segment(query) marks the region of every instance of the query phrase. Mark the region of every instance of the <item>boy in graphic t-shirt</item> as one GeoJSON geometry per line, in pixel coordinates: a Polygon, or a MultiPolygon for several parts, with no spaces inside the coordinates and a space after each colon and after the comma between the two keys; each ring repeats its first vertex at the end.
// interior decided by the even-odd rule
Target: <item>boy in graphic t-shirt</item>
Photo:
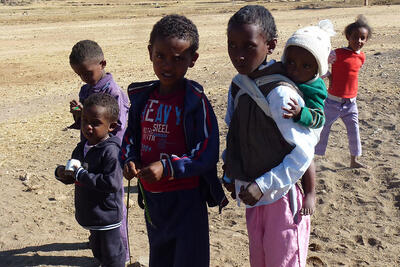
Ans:
{"type": "Polygon", "coordinates": [[[186,17],[177,15],[170,15],[163,18],[155,24],[151,33],[148,48],[154,71],[159,80],[132,84],[128,88],[131,105],[128,117],[128,126],[123,139],[121,160],[124,166],[124,176],[129,180],[135,177],[139,178],[139,185],[143,186],[143,195],[150,249],[149,267],[177,266],[209,267],[209,237],[208,216],[206,202],[211,206],[219,205],[220,209],[228,203],[218,177],[216,165],[219,157],[219,137],[217,120],[211,106],[199,84],[184,77],[188,69],[193,67],[198,57],[198,34],[196,26],[186,17]]]}

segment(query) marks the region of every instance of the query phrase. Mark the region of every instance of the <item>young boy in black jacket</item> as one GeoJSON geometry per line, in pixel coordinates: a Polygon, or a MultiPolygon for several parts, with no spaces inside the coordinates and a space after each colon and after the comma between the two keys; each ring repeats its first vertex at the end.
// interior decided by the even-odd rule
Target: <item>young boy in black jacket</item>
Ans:
{"type": "Polygon", "coordinates": [[[120,230],[123,214],[123,203],[122,199],[123,187],[122,170],[118,159],[120,150],[120,139],[110,134],[117,125],[119,110],[117,100],[108,94],[93,94],[85,100],[82,112],[81,123],[82,132],[86,139],[77,145],[67,166],[58,166],[55,171],[56,178],[66,184],[75,183],[75,217],[79,224],[90,231],[89,241],[94,257],[98,259],[102,266],[116,267],[125,266],[125,249],[122,242],[120,230]]]}

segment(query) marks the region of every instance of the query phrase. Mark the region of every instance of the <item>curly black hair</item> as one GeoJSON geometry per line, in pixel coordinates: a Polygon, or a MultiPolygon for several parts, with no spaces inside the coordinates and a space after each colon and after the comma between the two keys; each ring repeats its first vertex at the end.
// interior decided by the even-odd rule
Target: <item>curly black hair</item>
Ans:
{"type": "Polygon", "coordinates": [[[119,108],[117,100],[112,96],[106,93],[96,93],[91,95],[84,101],[83,108],[88,108],[94,106],[101,106],[106,108],[107,112],[106,116],[110,121],[111,122],[116,122],[118,121],[119,113],[119,108]]]}
{"type": "Polygon", "coordinates": [[[349,38],[351,34],[355,29],[364,28],[368,31],[367,41],[368,40],[372,37],[372,29],[367,22],[367,21],[364,15],[361,14],[357,16],[356,21],[350,24],[345,27],[344,33],[347,39],[349,38]]]}
{"type": "Polygon", "coordinates": [[[175,14],[171,14],[164,17],[160,20],[154,25],[150,35],[149,45],[153,45],[157,38],[176,38],[185,40],[189,41],[191,45],[190,49],[192,53],[196,52],[199,46],[199,37],[197,28],[193,22],[184,16],[179,15],[175,14]]]}
{"type": "Polygon", "coordinates": [[[228,31],[233,26],[238,26],[246,24],[254,24],[259,26],[266,39],[266,41],[270,41],[278,37],[276,25],[273,17],[269,10],[262,6],[258,5],[248,5],[243,7],[239,10],[229,19],[228,26],[228,31]]]}
{"type": "Polygon", "coordinates": [[[104,55],[102,50],[100,46],[95,41],[89,40],[81,40],[73,46],[72,50],[69,57],[70,63],[75,65],[78,64],[82,64],[84,61],[89,60],[98,60],[99,62],[104,59],[104,55]]]}

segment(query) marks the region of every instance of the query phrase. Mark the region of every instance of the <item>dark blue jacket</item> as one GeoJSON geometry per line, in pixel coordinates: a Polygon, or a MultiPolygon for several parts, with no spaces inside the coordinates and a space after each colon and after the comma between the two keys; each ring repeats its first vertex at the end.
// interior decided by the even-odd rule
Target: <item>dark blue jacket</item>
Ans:
{"type": "MultiPolygon", "coordinates": [[[[184,117],[183,122],[185,136],[187,148],[186,154],[177,156],[171,154],[166,160],[166,164],[164,164],[164,176],[168,176],[172,174],[175,179],[183,179],[187,177],[200,176],[200,188],[209,206],[215,206],[221,203],[225,196],[223,189],[217,175],[217,163],[219,159],[219,131],[216,117],[210,104],[203,91],[203,87],[194,81],[185,79],[184,117]]],[[[129,161],[135,161],[140,162],[141,134],[141,114],[146,104],[151,92],[159,88],[159,81],[147,81],[149,82],[133,83],[128,87],[128,93],[131,103],[128,118],[128,126],[123,139],[121,150],[121,160],[123,165],[129,161]]]]}
{"type": "Polygon", "coordinates": [[[80,142],[72,153],[72,158],[80,160],[82,165],[83,169],[79,169],[76,176],[77,180],[75,184],[75,217],[79,224],[85,227],[97,227],[106,226],[121,223],[123,215],[123,176],[121,166],[119,162],[120,144],[120,139],[112,134],[111,137],[91,148],[84,158],[84,146],[86,141],[80,142]]]}

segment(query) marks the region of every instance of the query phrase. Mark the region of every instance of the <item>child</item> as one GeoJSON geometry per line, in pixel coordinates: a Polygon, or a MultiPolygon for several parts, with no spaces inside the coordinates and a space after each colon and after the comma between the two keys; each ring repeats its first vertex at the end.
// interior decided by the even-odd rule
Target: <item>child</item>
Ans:
{"type": "Polygon", "coordinates": [[[216,165],[219,155],[219,136],[217,120],[200,84],[185,78],[186,71],[195,65],[199,40],[197,28],[188,18],[178,15],[168,15],[157,22],[152,29],[148,49],[155,73],[159,80],[131,84],[128,89],[131,105],[128,120],[128,125],[123,141],[121,158],[124,165],[124,176],[129,180],[135,177],[139,177],[139,186],[143,187],[147,218],[146,220],[150,251],[149,266],[201,267],[209,266],[209,232],[206,199],[211,206],[219,205],[221,209],[227,202],[221,183],[218,178],[216,165]]]}
{"type": "MultiPolygon", "coordinates": [[[[277,73],[281,73],[295,82],[297,86],[303,94],[303,98],[305,103],[305,107],[300,107],[294,99],[287,104],[291,107],[282,109],[288,112],[283,114],[284,118],[293,118],[294,121],[306,127],[317,128],[321,128],[324,124],[324,101],[327,96],[327,90],[324,81],[320,77],[327,73],[328,69],[328,58],[331,47],[330,38],[335,34],[332,23],[328,20],[323,20],[316,26],[310,26],[297,30],[288,40],[283,51],[282,62],[276,63],[257,72],[250,75],[254,78],[277,73]]],[[[304,202],[300,213],[304,215],[309,215],[313,214],[315,207],[315,169],[313,161],[302,178],[303,189],[305,194],[304,202]]]]}
{"type": "MultiPolygon", "coordinates": [[[[70,111],[73,115],[75,122],[72,126],[72,128],[80,129],[80,123],[82,104],[90,95],[97,93],[106,93],[112,96],[117,100],[119,108],[119,113],[117,125],[112,132],[115,136],[119,138],[121,143],[126,128],[129,105],[129,101],[127,96],[115,82],[111,74],[105,72],[106,61],[102,49],[96,42],[89,40],[82,40],[75,44],[73,47],[69,57],[71,67],[74,71],[86,84],[82,86],[79,95],[79,101],[73,100],[70,103],[70,111]]],[[[120,228],[126,252],[127,260],[128,262],[130,258],[127,233],[126,216],[126,206],[123,207],[124,219],[120,228]]],[[[81,131],[81,140],[83,140],[84,136],[81,131]]]]}
{"type": "Polygon", "coordinates": [[[93,94],[85,100],[81,114],[81,128],[85,139],[79,143],[73,152],[71,158],[78,161],[72,167],[72,173],[64,166],[58,166],[55,171],[56,178],[66,184],[75,183],[75,217],[79,224],[90,231],[89,244],[95,258],[100,261],[102,266],[125,266],[126,254],[120,230],[123,218],[123,185],[122,170],[118,158],[120,150],[119,138],[110,134],[117,126],[119,110],[117,101],[111,96],[107,94],[93,94]]]}
{"type": "Polygon", "coordinates": [[[358,73],[365,61],[365,55],[361,50],[365,43],[371,38],[372,30],[368,24],[364,16],[360,15],[354,23],[347,25],[344,32],[349,46],[333,50],[329,58],[329,63],[332,64],[331,73],[328,73],[330,81],[328,92],[328,96],[325,102],[325,112],[326,122],[321,133],[321,138],[315,149],[315,154],[320,155],[324,155],[326,150],[330,129],[333,123],[340,117],[346,127],[351,157],[350,166],[352,168],[367,167],[358,161],[358,158],[361,154],[361,143],[359,134],[358,117],[358,110],[356,101],[358,86],[358,73]]]}
{"type": "Polygon", "coordinates": [[[242,8],[230,18],[227,31],[228,41],[228,52],[233,65],[239,73],[234,77],[229,91],[227,112],[225,120],[229,126],[227,138],[227,146],[224,156],[226,177],[234,179],[237,198],[246,203],[246,220],[249,239],[250,259],[251,266],[305,266],[309,238],[310,216],[295,217],[301,207],[303,196],[296,183],[308,168],[314,155],[314,147],[319,137],[311,129],[282,117],[282,106],[289,108],[288,104],[293,98],[302,108],[305,103],[297,92],[292,81],[282,75],[261,77],[253,80],[249,77],[259,69],[268,66],[267,56],[273,52],[277,43],[275,22],[269,11],[262,6],[249,5],[242,8]]]}
{"type": "Polygon", "coordinates": [[[111,74],[105,72],[106,61],[102,49],[96,42],[89,40],[82,40],[75,44],[73,47],[69,57],[71,67],[74,71],[86,84],[82,86],[79,95],[79,101],[73,100],[70,103],[70,111],[73,115],[75,122],[71,128],[75,128],[80,129],[80,116],[82,104],[87,97],[95,93],[107,93],[113,96],[118,102],[120,112],[118,120],[118,125],[112,133],[122,140],[126,126],[129,103],[127,95],[125,94],[115,82],[111,74]]]}

